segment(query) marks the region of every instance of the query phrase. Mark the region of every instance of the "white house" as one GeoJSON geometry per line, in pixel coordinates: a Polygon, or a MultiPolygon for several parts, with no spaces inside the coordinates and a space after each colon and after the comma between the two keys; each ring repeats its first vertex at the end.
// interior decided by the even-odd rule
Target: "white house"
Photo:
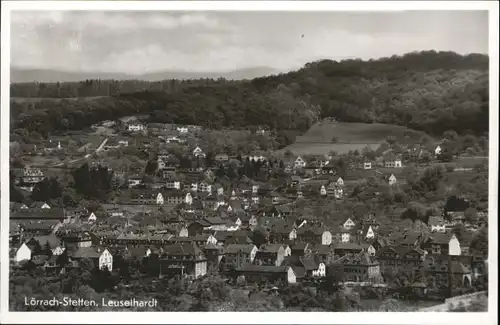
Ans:
{"type": "Polygon", "coordinates": [[[56,256],[62,255],[64,253],[65,249],[64,247],[58,246],[52,249],[52,254],[56,256]]]}
{"type": "Polygon", "coordinates": [[[193,150],[193,156],[196,157],[205,157],[205,154],[202,149],[198,146],[193,150]]]}
{"type": "Polygon", "coordinates": [[[180,133],[184,133],[182,134],[188,133],[188,128],[186,127],[177,127],[177,131],[180,133]]]}
{"type": "Polygon", "coordinates": [[[336,199],[342,199],[343,197],[343,188],[339,187],[338,187],[334,189],[334,195],[336,199]]]}
{"type": "Polygon", "coordinates": [[[428,222],[428,224],[430,227],[431,232],[436,232],[445,233],[446,231],[446,224],[442,216],[430,216],[428,222]]]}
{"type": "Polygon", "coordinates": [[[346,243],[350,242],[350,233],[342,233],[341,236],[341,241],[342,243],[346,243]]]}
{"type": "Polygon", "coordinates": [[[111,253],[106,249],[104,249],[99,257],[99,269],[102,269],[106,267],[110,271],[112,271],[113,263],[113,257],[111,253]]]}
{"type": "Polygon", "coordinates": [[[324,196],[328,195],[327,194],[326,188],[323,184],[320,189],[320,195],[324,196]]]}
{"type": "Polygon", "coordinates": [[[325,277],[326,275],[326,265],[322,262],[321,261],[318,265],[318,269],[312,271],[312,276],[315,277],[325,277]]]}
{"type": "Polygon", "coordinates": [[[162,194],[163,193],[158,193],[156,199],[156,204],[159,205],[163,205],[164,203],[164,198],[162,194]]]}
{"type": "Polygon", "coordinates": [[[190,205],[191,204],[193,203],[193,198],[191,194],[192,193],[187,193],[185,197],[185,203],[190,205]]]}
{"type": "Polygon", "coordinates": [[[94,212],[93,212],[89,215],[88,220],[88,222],[96,222],[97,218],[94,212]]]}
{"type": "Polygon", "coordinates": [[[321,236],[321,244],[324,245],[331,245],[332,241],[332,235],[330,231],[323,231],[322,235],[321,236]]]}
{"type": "Polygon", "coordinates": [[[448,246],[449,251],[449,255],[456,256],[461,255],[461,250],[460,243],[458,239],[455,235],[453,233],[449,241],[448,246]]]}
{"type": "Polygon", "coordinates": [[[389,185],[391,185],[391,186],[396,184],[397,182],[397,181],[396,177],[392,174],[391,175],[389,178],[389,185]]]}
{"type": "Polygon", "coordinates": [[[440,155],[442,151],[442,149],[439,145],[435,148],[434,152],[436,156],[440,155]]]}
{"type": "Polygon", "coordinates": [[[302,158],[302,157],[298,156],[300,157],[297,157],[294,163],[294,167],[295,169],[302,168],[306,167],[306,163],[302,158]]]}
{"type": "Polygon", "coordinates": [[[17,250],[15,256],[15,262],[18,263],[22,261],[29,260],[31,260],[31,250],[24,242],[17,250]]]}
{"type": "Polygon", "coordinates": [[[128,125],[128,131],[133,132],[139,132],[144,131],[144,125],[141,123],[132,123],[128,125]]]}
{"type": "Polygon", "coordinates": [[[373,239],[375,236],[375,234],[371,226],[371,224],[368,228],[368,229],[365,236],[366,239],[373,239]]]}
{"type": "Polygon", "coordinates": [[[343,227],[346,229],[351,229],[356,225],[354,221],[350,218],[349,218],[344,222],[343,227]]]}
{"type": "Polygon", "coordinates": [[[336,182],[336,185],[339,186],[344,186],[344,180],[340,177],[339,177],[336,182]]]}
{"type": "Polygon", "coordinates": [[[50,209],[51,207],[46,203],[44,203],[41,207],[41,209],[50,209]]]}
{"type": "Polygon", "coordinates": [[[252,185],[252,194],[257,194],[259,189],[259,185],[252,185]]]}
{"type": "Polygon", "coordinates": [[[364,162],[363,168],[366,169],[372,169],[372,163],[370,162],[364,162]]]}

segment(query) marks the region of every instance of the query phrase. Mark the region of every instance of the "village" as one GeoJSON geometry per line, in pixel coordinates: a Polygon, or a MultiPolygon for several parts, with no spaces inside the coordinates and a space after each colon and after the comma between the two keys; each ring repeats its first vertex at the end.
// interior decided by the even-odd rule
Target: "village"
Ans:
{"type": "MultiPolygon", "coordinates": [[[[386,193],[400,193],[408,181],[403,170],[410,165],[423,170],[440,164],[445,144],[386,146],[384,150],[342,155],[298,156],[288,152],[279,156],[264,150],[247,150],[247,154],[228,149],[216,151],[198,136],[205,130],[197,126],[148,123],[133,119],[126,122],[105,122],[92,128],[111,131],[90,151],[79,151],[79,157],[71,158],[64,141],[51,141],[46,145],[27,149],[23,157],[29,159],[53,155],[64,150],[65,163],[38,167],[26,164],[18,170],[14,182],[21,192],[34,194],[38,184],[53,176],[58,177],[85,163],[90,171],[104,169],[111,174],[112,196],[101,202],[85,206],[86,200],[66,207],[62,199],[42,201],[11,202],[10,231],[11,264],[14,269],[43,270],[44,274],[57,277],[88,264],[85,260],[90,260],[95,269],[119,274],[122,281],[128,281],[123,271],[134,267],[135,277],[185,278],[191,281],[215,274],[222,277],[257,285],[263,290],[277,290],[298,284],[313,286],[329,277],[344,285],[382,288],[419,299],[442,299],[455,295],[476,291],[487,282],[487,249],[482,251],[474,241],[478,233],[487,231],[488,221],[487,206],[468,206],[466,197],[443,198],[447,204],[414,217],[407,215],[418,214],[401,201],[385,205],[382,211],[352,204],[361,188],[368,199],[376,200],[386,193]],[[110,168],[119,158],[112,154],[134,146],[144,157],[125,169],[110,168]],[[424,224],[418,219],[419,227],[393,226],[409,218],[426,219],[424,224]],[[180,149],[184,155],[174,155],[180,149]],[[337,162],[345,156],[344,164],[337,162]]],[[[453,168],[445,167],[443,173],[478,174],[478,169],[457,164],[453,168]]],[[[250,132],[253,137],[272,136],[268,130],[258,128],[250,132]]]]}

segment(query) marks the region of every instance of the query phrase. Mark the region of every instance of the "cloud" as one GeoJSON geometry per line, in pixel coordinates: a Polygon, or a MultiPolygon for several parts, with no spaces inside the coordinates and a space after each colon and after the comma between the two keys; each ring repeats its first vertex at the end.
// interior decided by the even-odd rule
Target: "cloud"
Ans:
{"type": "Polygon", "coordinates": [[[29,25],[35,27],[55,26],[72,29],[101,28],[112,30],[121,30],[126,31],[134,29],[173,29],[192,26],[194,27],[215,28],[219,25],[217,20],[202,13],[177,14],[173,13],[141,12],[87,11],[40,11],[36,12],[30,11],[13,11],[11,15],[11,22],[14,26],[18,25],[20,26],[29,25]]]}
{"type": "Polygon", "coordinates": [[[93,11],[24,11],[12,12],[11,41],[11,58],[13,66],[55,69],[136,73],[171,69],[208,71],[238,69],[247,67],[266,66],[282,70],[296,69],[313,60],[356,58],[368,59],[420,50],[452,50],[460,53],[487,52],[487,16],[479,12],[401,12],[395,13],[301,12],[211,12],[93,11]]]}

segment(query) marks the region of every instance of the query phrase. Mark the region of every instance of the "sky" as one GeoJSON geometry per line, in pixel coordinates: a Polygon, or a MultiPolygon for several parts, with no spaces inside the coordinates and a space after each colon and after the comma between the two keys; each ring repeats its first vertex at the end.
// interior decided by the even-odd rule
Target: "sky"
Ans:
{"type": "Polygon", "coordinates": [[[20,68],[53,69],[67,71],[141,73],[171,70],[182,71],[226,71],[256,67],[268,67],[283,71],[293,70],[302,67],[305,63],[322,59],[341,60],[351,58],[371,59],[424,50],[454,51],[462,54],[473,53],[488,53],[488,11],[416,11],[394,12],[213,12],[117,11],[12,11],[11,16],[11,65],[20,68]]]}

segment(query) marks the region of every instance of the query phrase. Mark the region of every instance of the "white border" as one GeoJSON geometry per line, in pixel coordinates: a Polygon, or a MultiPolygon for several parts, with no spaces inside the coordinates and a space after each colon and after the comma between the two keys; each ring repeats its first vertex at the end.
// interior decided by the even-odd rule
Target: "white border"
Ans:
{"type": "Polygon", "coordinates": [[[207,324],[232,324],[236,323],[249,324],[265,323],[288,324],[330,324],[334,323],[355,324],[369,323],[378,324],[488,324],[498,323],[495,317],[497,309],[497,246],[498,150],[498,1],[337,1],[333,2],[303,1],[234,1],[191,1],[187,2],[175,1],[168,2],[150,1],[87,1],[18,1],[6,2],[2,1],[1,20],[1,74],[1,188],[1,242],[0,323],[77,323],[114,322],[128,324],[148,323],[207,324]],[[118,313],[108,312],[71,313],[67,312],[8,312],[8,231],[9,223],[6,217],[9,213],[9,128],[10,32],[10,10],[117,10],[199,10],[224,11],[235,10],[258,11],[384,11],[419,10],[489,10],[490,82],[490,131],[489,190],[489,275],[489,313],[324,313],[158,313],[122,312],[118,313]]]}

